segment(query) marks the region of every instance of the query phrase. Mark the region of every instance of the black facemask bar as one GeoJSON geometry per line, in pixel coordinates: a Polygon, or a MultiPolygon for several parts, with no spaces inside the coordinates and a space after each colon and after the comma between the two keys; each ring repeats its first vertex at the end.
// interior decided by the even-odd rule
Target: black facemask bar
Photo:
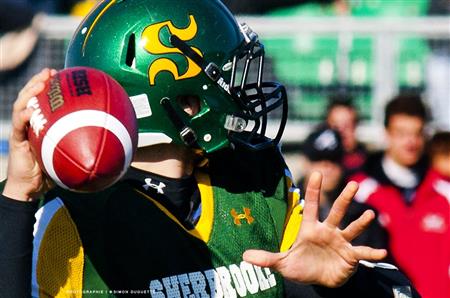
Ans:
{"type": "Polygon", "coordinates": [[[257,35],[244,25],[240,28],[245,28],[246,32],[242,31],[246,40],[245,44],[238,54],[234,56],[232,64],[232,70],[230,83],[226,82],[219,67],[213,63],[208,62],[194,51],[185,42],[181,40],[175,35],[170,35],[170,41],[173,46],[177,48],[199,66],[211,80],[215,82],[224,92],[228,93],[241,108],[241,112],[233,115],[253,124],[253,128],[249,131],[236,132],[230,131],[229,138],[232,143],[240,144],[254,150],[260,150],[272,146],[276,146],[279,142],[282,136],[287,120],[288,108],[286,91],[283,85],[276,82],[263,82],[262,78],[264,66],[264,49],[263,45],[259,43],[257,35]],[[278,129],[275,137],[273,139],[266,137],[266,133],[268,121],[268,114],[281,107],[281,112],[278,129]],[[257,68],[256,81],[252,83],[247,83],[251,66],[253,61],[257,62],[257,68]],[[240,70],[237,63],[242,61],[244,62],[241,79],[239,81],[236,73],[240,70]]]}

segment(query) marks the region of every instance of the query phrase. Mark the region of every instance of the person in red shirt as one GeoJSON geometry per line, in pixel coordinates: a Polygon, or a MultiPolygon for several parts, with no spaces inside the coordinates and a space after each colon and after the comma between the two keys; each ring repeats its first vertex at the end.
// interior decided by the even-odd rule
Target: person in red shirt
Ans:
{"type": "Polygon", "coordinates": [[[398,244],[398,250],[408,250],[410,254],[400,255],[398,261],[402,263],[402,267],[424,297],[450,297],[450,131],[436,133],[431,140],[429,146],[429,151],[431,166],[416,193],[413,204],[405,215],[409,228],[401,231],[404,241],[398,244]],[[408,255],[411,259],[414,254],[413,260],[408,260],[408,255]]]}
{"type": "Polygon", "coordinates": [[[352,179],[360,183],[360,188],[355,198],[358,202],[363,202],[373,207],[379,213],[378,220],[388,231],[389,239],[389,253],[396,263],[411,279],[423,297],[439,298],[450,297],[449,284],[450,236],[449,230],[450,170],[450,143],[447,135],[447,140],[434,139],[431,143],[432,168],[428,171],[423,156],[425,141],[424,127],[427,117],[425,108],[419,96],[402,95],[397,97],[387,105],[385,122],[387,141],[387,147],[385,152],[370,157],[363,171],[355,175],[352,179]]]}

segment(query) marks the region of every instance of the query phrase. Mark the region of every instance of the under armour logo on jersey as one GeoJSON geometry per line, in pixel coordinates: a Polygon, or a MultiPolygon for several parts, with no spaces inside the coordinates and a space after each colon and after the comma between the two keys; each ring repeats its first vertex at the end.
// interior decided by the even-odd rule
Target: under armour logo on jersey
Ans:
{"type": "Polygon", "coordinates": [[[244,213],[242,214],[238,214],[234,208],[232,209],[230,213],[232,216],[234,220],[234,224],[240,226],[241,224],[241,220],[245,219],[249,225],[250,224],[253,223],[254,219],[251,215],[251,210],[248,208],[244,207],[243,209],[244,213]]]}
{"type": "Polygon", "coordinates": [[[164,189],[166,186],[163,182],[159,182],[159,184],[153,183],[151,178],[147,178],[144,180],[146,184],[143,185],[144,189],[147,190],[151,187],[152,188],[158,191],[157,192],[157,193],[162,194],[164,194],[164,189]]]}

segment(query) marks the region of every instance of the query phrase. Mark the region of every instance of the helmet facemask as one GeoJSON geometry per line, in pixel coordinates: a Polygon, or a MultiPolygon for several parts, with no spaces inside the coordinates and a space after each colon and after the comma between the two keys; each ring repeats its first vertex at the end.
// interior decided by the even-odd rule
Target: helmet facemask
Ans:
{"type": "MultiPolygon", "coordinates": [[[[264,47],[259,41],[257,35],[245,23],[239,26],[244,37],[244,43],[233,57],[232,62],[228,63],[223,68],[231,67],[231,78],[228,83],[218,66],[211,62],[206,61],[175,35],[171,36],[170,41],[174,47],[178,48],[184,55],[194,61],[202,70],[221,90],[229,95],[233,101],[239,105],[239,111],[227,116],[224,127],[228,132],[228,138],[232,144],[238,144],[253,150],[260,150],[279,143],[286,124],[288,111],[287,96],[284,86],[276,82],[263,82],[264,60],[265,56],[264,47]],[[274,115],[280,120],[275,137],[271,138],[266,136],[269,115],[274,115]]],[[[188,133],[186,139],[185,144],[192,145],[192,134],[188,133]]],[[[168,110],[169,115],[174,113],[168,110]]],[[[178,120],[173,119],[176,123],[178,120]]]]}

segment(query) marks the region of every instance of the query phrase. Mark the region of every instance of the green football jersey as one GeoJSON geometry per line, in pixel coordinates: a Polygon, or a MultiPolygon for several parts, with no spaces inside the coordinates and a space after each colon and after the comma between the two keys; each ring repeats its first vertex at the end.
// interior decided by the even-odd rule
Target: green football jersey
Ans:
{"type": "Polygon", "coordinates": [[[210,157],[208,166],[197,170],[195,175],[200,193],[199,217],[193,228],[184,226],[174,211],[155,190],[146,190],[135,181],[125,180],[111,188],[96,194],[79,194],[56,189],[48,194],[45,205],[37,211],[34,238],[32,289],[34,297],[83,297],[95,295],[117,297],[135,295],[152,297],[283,297],[283,285],[281,277],[267,268],[261,268],[242,261],[242,255],[245,250],[253,248],[275,251],[290,245],[299,225],[298,198],[293,190],[283,161],[277,150],[268,150],[257,153],[244,153],[229,150],[210,157]]]}

